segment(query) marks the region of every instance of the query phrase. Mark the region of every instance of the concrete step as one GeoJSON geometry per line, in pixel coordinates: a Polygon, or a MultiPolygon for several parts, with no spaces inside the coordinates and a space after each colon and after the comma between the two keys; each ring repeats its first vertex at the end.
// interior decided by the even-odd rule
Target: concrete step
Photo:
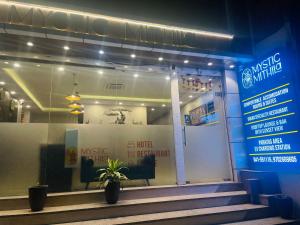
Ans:
{"type": "MultiPolygon", "coordinates": [[[[191,194],[212,193],[234,191],[238,191],[243,190],[241,183],[227,182],[223,182],[221,183],[204,183],[198,184],[180,185],[158,186],[137,187],[125,188],[121,191],[120,198],[122,200],[135,199],[157,197],[170,196],[187,195],[191,194]]],[[[61,193],[53,193],[49,194],[46,202],[46,206],[50,207],[54,206],[73,205],[78,204],[95,203],[103,201],[104,197],[104,190],[90,190],[88,191],[67,192],[61,193]]],[[[0,197],[0,210],[8,210],[25,209],[29,207],[28,198],[27,196],[14,196],[10,197],[0,197]]]]}
{"type": "Polygon", "coordinates": [[[122,200],[114,205],[109,205],[105,203],[94,203],[74,205],[47,207],[42,211],[38,212],[32,212],[28,209],[0,211],[0,225],[8,224],[13,225],[15,224],[30,225],[60,223],[73,222],[77,221],[109,218],[140,215],[143,214],[167,212],[173,211],[198,209],[210,207],[225,206],[239,204],[243,204],[248,202],[248,196],[245,191],[238,191],[236,192],[227,192],[185,195],[150,198],[122,200]]]}
{"type": "MultiPolygon", "coordinates": [[[[283,219],[279,217],[272,217],[268,218],[254,220],[251,220],[239,222],[231,223],[226,223],[226,225],[271,225],[288,224],[292,225],[292,224],[296,225],[298,223],[294,220],[289,220],[283,219]]],[[[299,222],[298,224],[300,224],[299,222]]]]}
{"type": "Polygon", "coordinates": [[[186,210],[159,213],[122,217],[107,219],[85,221],[60,224],[63,225],[108,225],[127,224],[144,225],[142,224],[161,225],[170,225],[168,224],[177,225],[213,225],[232,222],[239,221],[247,219],[255,219],[272,216],[268,207],[260,205],[242,204],[243,205],[238,205],[218,207],[200,209],[186,210]]]}

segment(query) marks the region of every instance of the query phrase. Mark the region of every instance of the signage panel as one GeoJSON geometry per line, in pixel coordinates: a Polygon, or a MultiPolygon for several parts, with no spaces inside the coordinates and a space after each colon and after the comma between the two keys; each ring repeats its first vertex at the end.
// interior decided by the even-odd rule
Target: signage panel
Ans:
{"type": "Polygon", "coordinates": [[[296,90],[300,88],[297,81],[291,59],[291,55],[284,49],[280,49],[272,52],[268,55],[260,58],[251,64],[241,67],[238,79],[240,91],[243,120],[247,150],[250,168],[261,170],[268,170],[272,171],[288,169],[300,169],[300,158],[299,111],[298,100],[296,90]]]}

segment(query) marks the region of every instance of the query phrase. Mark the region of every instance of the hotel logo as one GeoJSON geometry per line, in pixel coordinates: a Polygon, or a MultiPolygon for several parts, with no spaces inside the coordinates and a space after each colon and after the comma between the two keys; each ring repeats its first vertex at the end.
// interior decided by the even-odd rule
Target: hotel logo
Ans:
{"type": "Polygon", "coordinates": [[[275,54],[250,67],[249,68],[245,68],[241,73],[242,77],[242,84],[245,89],[247,89],[253,86],[257,83],[261,82],[281,72],[282,72],[282,65],[280,55],[280,53],[275,53],[275,54]]]}

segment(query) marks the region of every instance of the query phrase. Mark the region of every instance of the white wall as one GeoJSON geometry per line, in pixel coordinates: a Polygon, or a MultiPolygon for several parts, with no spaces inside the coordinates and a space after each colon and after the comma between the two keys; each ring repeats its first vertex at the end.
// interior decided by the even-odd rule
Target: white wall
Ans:
{"type": "Polygon", "coordinates": [[[84,123],[90,122],[88,123],[93,124],[114,124],[115,120],[116,120],[117,116],[108,116],[105,114],[111,112],[112,109],[118,108],[122,108],[130,110],[129,112],[123,112],[126,116],[125,124],[132,124],[136,123],[144,125],[148,124],[147,123],[147,114],[146,107],[121,106],[101,105],[86,105],[84,111],[85,111],[84,116],[84,123]]]}

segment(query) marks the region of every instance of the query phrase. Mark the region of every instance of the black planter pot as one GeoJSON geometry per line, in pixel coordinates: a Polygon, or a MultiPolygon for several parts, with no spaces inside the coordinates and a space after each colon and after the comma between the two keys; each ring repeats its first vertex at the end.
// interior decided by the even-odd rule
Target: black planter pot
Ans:
{"type": "Polygon", "coordinates": [[[40,185],[31,187],[28,189],[29,193],[29,201],[30,207],[32,211],[39,211],[43,210],[46,198],[47,198],[47,185],[40,185]]]}
{"type": "Polygon", "coordinates": [[[114,204],[118,201],[119,197],[120,187],[120,182],[108,182],[107,186],[105,188],[105,197],[108,204],[114,204]]]}

